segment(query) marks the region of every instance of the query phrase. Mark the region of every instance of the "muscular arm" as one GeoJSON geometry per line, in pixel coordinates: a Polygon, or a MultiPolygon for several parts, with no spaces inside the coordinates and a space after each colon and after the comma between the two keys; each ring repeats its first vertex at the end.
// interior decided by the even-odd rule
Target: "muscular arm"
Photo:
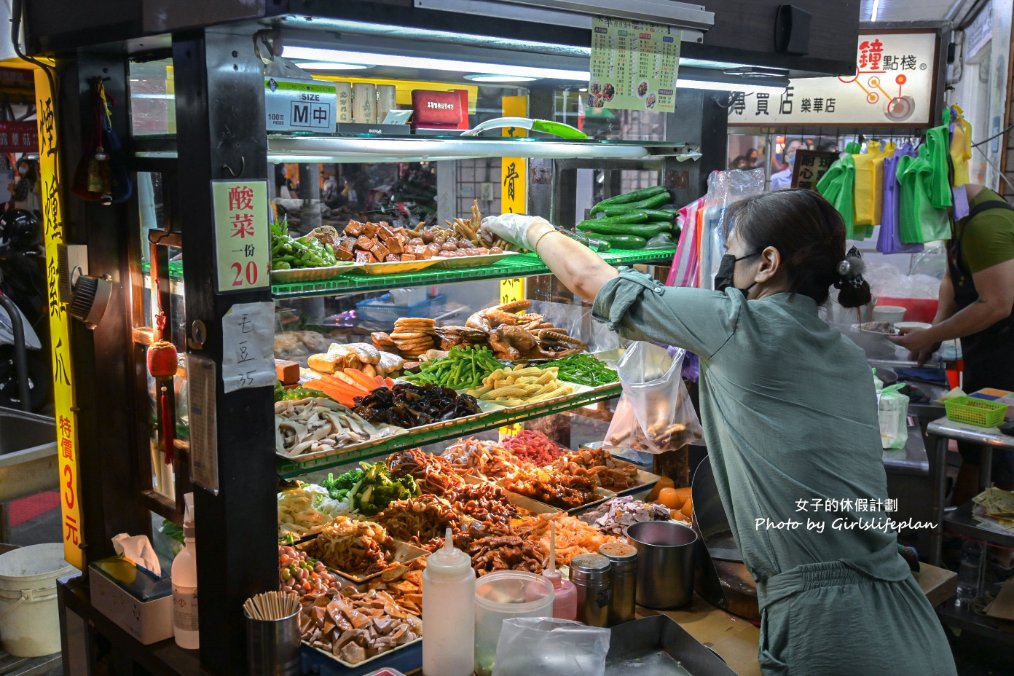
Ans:
{"type": "MultiPolygon", "coordinates": [[[[979,297],[978,301],[951,316],[927,331],[934,336],[934,342],[965,337],[983,330],[1011,315],[1014,304],[1014,259],[984,269],[973,274],[973,282],[979,297]]],[[[944,298],[941,294],[941,308],[936,316],[940,317],[943,310],[944,298]]],[[[953,286],[951,286],[950,303],[953,309],[953,286]]],[[[943,293],[944,287],[943,283],[940,289],[943,293]]]]}
{"type": "Polygon", "coordinates": [[[527,235],[530,242],[537,243],[536,252],[551,271],[569,290],[585,300],[592,301],[604,284],[618,274],[616,269],[606,263],[594,252],[580,243],[553,229],[549,224],[535,223],[527,235]]]}
{"type": "Polygon", "coordinates": [[[932,323],[935,325],[939,324],[953,316],[957,310],[955,299],[953,283],[950,277],[949,270],[946,270],[940,285],[938,295],[939,298],[938,309],[932,323]]]}

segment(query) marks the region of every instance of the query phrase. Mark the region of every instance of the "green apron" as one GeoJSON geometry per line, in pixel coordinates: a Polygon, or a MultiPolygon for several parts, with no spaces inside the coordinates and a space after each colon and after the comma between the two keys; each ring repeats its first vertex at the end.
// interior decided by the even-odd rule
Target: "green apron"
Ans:
{"type": "Polygon", "coordinates": [[[757,582],[762,614],[760,661],[765,674],[956,673],[947,640],[931,606],[898,553],[895,533],[885,522],[886,483],[873,382],[863,351],[818,318],[816,302],[806,296],[783,293],[750,302],[734,288],[723,292],[665,287],[643,274],[626,269],[601,288],[592,313],[626,338],[682,346],[701,358],[700,402],[703,426],[718,490],[745,562],[757,582]]]}

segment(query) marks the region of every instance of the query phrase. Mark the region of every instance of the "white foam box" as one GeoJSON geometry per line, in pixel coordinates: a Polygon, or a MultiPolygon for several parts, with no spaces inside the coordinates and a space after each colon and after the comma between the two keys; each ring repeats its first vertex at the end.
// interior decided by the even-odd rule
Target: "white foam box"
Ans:
{"type": "Polygon", "coordinates": [[[173,611],[171,579],[167,575],[157,580],[147,572],[139,569],[125,559],[114,557],[92,562],[89,566],[90,599],[94,608],[102,613],[141,643],[148,645],[173,637],[172,617],[173,611]]]}

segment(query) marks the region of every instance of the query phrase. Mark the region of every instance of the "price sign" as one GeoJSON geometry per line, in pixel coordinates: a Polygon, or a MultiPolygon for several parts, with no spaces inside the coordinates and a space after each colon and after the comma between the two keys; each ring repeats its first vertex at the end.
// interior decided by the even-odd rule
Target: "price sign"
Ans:
{"type": "Polygon", "coordinates": [[[265,181],[212,181],[212,187],[215,227],[216,231],[217,291],[222,293],[269,286],[269,268],[270,242],[267,206],[267,187],[265,181]]]}
{"type": "Polygon", "coordinates": [[[293,131],[312,131],[334,133],[336,129],[337,91],[335,84],[308,80],[290,80],[278,78],[265,78],[265,98],[266,128],[268,132],[293,131]]]}
{"type": "Polygon", "coordinates": [[[524,278],[510,278],[508,279],[502,279],[500,283],[500,303],[503,304],[519,301],[525,299],[526,286],[524,278]]]}

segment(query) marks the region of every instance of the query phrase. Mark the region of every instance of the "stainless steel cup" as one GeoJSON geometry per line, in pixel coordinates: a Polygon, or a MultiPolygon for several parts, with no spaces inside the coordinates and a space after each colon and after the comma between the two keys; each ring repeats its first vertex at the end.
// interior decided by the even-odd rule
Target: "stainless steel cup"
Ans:
{"type": "Polygon", "coordinates": [[[300,635],[298,622],[299,610],[289,616],[276,620],[254,620],[244,611],[247,635],[247,674],[254,676],[286,676],[301,674],[300,659],[300,635]]]}
{"type": "Polygon", "coordinates": [[[636,594],[637,603],[648,608],[659,609],[668,609],[680,607],[689,603],[692,597],[694,569],[694,559],[697,536],[692,529],[674,522],[655,521],[632,524],[625,531],[629,541],[633,542],[638,551],[636,594]]]}

